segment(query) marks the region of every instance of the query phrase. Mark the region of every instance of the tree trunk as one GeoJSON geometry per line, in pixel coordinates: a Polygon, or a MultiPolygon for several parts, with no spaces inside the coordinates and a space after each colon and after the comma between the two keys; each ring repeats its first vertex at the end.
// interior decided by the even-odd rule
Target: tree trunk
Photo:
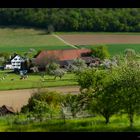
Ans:
{"type": "Polygon", "coordinates": [[[65,114],[63,114],[63,122],[65,125],[66,121],[65,114]]]}
{"type": "Polygon", "coordinates": [[[133,114],[130,114],[129,116],[130,124],[131,129],[133,126],[133,114]]]}
{"type": "Polygon", "coordinates": [[[53,116],[51,111],[50,116],[51,121],[53,117],[53,116]]]}
{"type": "Polygon", "coordinates": [[[105,123],[108,124],[109,122],[109,117],[108,116],[104,118],[106,119],[105,123]]]}
{"type": "Polygon", "coordinates": [[[72,117],[75,118],[76,116],[76,114],[74,113],[72,113],[72,117]]]}

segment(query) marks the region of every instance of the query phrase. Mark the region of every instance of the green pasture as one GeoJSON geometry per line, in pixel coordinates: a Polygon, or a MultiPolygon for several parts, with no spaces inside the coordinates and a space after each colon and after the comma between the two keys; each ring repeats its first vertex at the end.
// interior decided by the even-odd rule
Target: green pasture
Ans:
{"type": "MultiPolygon", "coordinates": [[[[125,49],[133,49],[138,53],[140,53],[140,44],[105,44],[106,48],[107,47],[109,51],[112,56],[118,54],[122,54],[123,53],[125,49]]],[[[99,44],[97,45],[81,45],[76,47],[81,48],[89,48],[96,47],[101,45],[105,45],[104,44],[99,44]]]]}
{"type": "MultiPolygon", "coordinates": [[[[23,89],[35,88],[42,87],[51,87],[64,86],[77,85],[77,82],[76,82],[74,74],[65,74],[64,77],[63,76],[61,80],[58,76],[55,81],[53,76],[46,75],[44,79],[44,81],[41,76],[42,75],[33,74],[29,74],[27,79],[22,79],[21,81],[20,76],[19,74],[9,73],[8,72],[8,76],[3,80],[0,80],[0,90],[6,90],[23,89]]],[[[0,78],[1,78],[9,71],[0,71],[0,78]]]]}
{"type": "Polygon", "coordinates": [[[47,33],[46,32],[42,30],[29,29],[25,29],[19,28],[21,29],[5,28],[0,28],[0,52],[15,52],[19,53],[20,52],[24,52],[29,51],[30,48],[32,48],[36,50],[36,51],[40,50],[44,50],[63,49],[71,49],[71,47],[67,45],[52,35],[47,35],[47,33]]]}
{"type": "Polygon", "coordinates": [[[70,119],[66,119],[66,122],[64,123],[63,119],[54,119],[41,122],[32,122],[24,121],[24,116],[19,115],[19,121],[21,118],[21,124],[16,124],[12,123],[14,119],[14,116],[0,117],[0,131],[3,132],[139,132],[140,130],[140,118],[139,116],[135,116],[134,125],[133,129],[129,127],[129,122],[127,116],[128,115],[116,115],[112,117],[109,124],[105,124],[105,121],[103,117],[99,116],[92,117],[86,118],[80,118],[70,119]]]}

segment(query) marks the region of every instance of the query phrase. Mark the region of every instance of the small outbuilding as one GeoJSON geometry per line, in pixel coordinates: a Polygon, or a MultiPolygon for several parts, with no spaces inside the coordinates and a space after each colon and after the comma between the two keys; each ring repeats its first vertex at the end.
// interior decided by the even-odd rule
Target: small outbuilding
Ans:
{"type": "Polygon", "coordinates": [[[2,105],[4,106],[0,107],[0,116],[2,116],[10,114],[15,114],[15,112],[13,108],[6,105],[2,105]]]}

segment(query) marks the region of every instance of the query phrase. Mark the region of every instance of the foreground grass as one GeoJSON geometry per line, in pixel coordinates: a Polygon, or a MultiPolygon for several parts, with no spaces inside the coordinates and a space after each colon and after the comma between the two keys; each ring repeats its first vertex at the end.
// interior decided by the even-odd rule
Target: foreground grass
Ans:
{"type": "MultiPolygon", "coordinates": [[[[105,47],[106,45],[109,51],[112,56],[114,55],[121,54],[123,53],[125,49],[133,49],[137,52],[140,53],[140,44],[105,44],[105,47]]],[[[103,44],[98,44],[100,45],[84,45],[76,46],[79,48],[90,48],[102,45],[103,44]]]]}
{"type": "Polygon", "coordinates": [[[11,121],[7,120],[10,118],[12,120],[9,116],[9,118],[0,118],[0,131],[5,132],[5,131],[8,132],[139,132],[140,130],[140,120],[139,116],[135,116],[135,120],[134,127],[132,128],[129,127],[129,122],[126,115],[122,115],[124,116],[113,116],[111,119],[109,124],[105,124],[104,119],[103,117],[99,116],[94,117],[90,118],[79,118],[66,120],[66,123],[63,122],[63,120],[50,120],[42,122],[35,122],[20,124],[16,124],[8,123],[11,121]]]}
{"type": "MultiPolygon", "coordinates": [[[[6,90],[21,89],[36,88],[40,86],[43,87],[51,87],[64,86],[77,85],[77,82],[76,82],[74,74],[70,74],[70,73],[64,75],[64,78],[63,76],[61,80],[58,76],[55,81],[53,76],[46,75],[44,79],[44,81],[42,81],[42,79],[40,75],[30,74],[29,75],[27,79],[22,80],[21,81],[20,76],[19,74],[9,73],[7,77],[3,80],[0,81],[0,90],[6,90]]],[[[10,72],[8,71],[0,71],[0,78],[2,78],[5,73],[10,72]]]]}

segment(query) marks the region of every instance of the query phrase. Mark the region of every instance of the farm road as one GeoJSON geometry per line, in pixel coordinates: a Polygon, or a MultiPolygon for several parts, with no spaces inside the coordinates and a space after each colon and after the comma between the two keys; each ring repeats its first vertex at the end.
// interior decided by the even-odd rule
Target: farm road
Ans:
{"type": "Polygon", "coordinates": [[[78,49],[78,48],[70,43],[69,43],[61,38],[60,36],[53,34],[53,36],[57,38],[61,41],[65,43],[67,45],[72,47],[76,49],[78,49]]]}
{"type": "MultiPolygon", "coordinates": [[[[35,91],[37,91],[37,89],[24,89],[22,90],[12,90],[4,91],[0,91],[0,106],[5,105],[12,106],[16,111],[20,111],[20,110],[22,106],[27,104],[28,102],[28,100],[35,91]]],[[[78,93],[79,91],[79,87],[77,86],[67,86],[63,87],[54,87],[46,88],[50,91],[55,91],[65,93],[78,93]]]]}

